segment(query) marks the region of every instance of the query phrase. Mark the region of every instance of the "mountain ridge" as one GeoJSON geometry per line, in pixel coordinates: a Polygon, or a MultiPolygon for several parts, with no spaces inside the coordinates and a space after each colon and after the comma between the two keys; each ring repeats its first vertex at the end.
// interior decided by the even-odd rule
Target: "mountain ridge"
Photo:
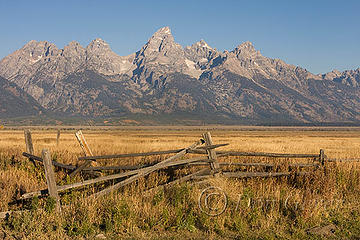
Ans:
{"type": "Polygon", "coordinates": [[[0,60],[0,75],[12,82],[29,94],[45,109],[51,112],[73,116],[114,117],[134,114],[157,115],[175,114],[180,113],[189,117],[213,112],[218,120],[231,119],[240,123],[245,119],[263,122],[269,121],[318,122],[360,122],[360,68],[343,72],[335,71],[320,75],[315,75],[300,67],[288,64],[281,60],[264,57],[249,41],[240,44],[232,50],[220,52],[209,46],[203,39],[189,46],[183,47],[176,42],[169,27],[163,27],[153,34],[140,50],[127,56],[120,56],[111,50],[110,45],[100,38],[95,39],[84,48],[76,41],[71,42],[62,49],[58,49],[55,44],[44,41],[30,41],[20,49],[0,60]],[[320,91],[329,93],[323,97],[320,91]]]}

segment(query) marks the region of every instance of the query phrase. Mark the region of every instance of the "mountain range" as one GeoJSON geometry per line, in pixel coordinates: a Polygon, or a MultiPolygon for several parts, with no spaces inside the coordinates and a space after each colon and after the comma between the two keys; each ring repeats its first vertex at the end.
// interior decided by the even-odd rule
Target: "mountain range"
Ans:
{"type": "Polygon", "coordinates": [[[155,32],[139,51],[127,56],[120,56],[113,52],[108,43],[101,39],[95,39],[85,48],[75,41],[71,42],[61,50],[47,41],[31,41],[18,50],[0,60],[0,117],[4,119],[31,116],[37,118],[70,119],[109,119],[118,123],[135,122],[141,124],[182,123],[182,122],[237,124],[289,124],[334,123],[360,123],[360,68],[341,72],[335,70],[322,75],[315,75],[300,67],[288,64],[281,60],[266,57],[256,50],[251,42],[244,42],[231,51],[220,52],[202,40],[184,48],[176,43],[169,27],[164,27],[155,32]]]}

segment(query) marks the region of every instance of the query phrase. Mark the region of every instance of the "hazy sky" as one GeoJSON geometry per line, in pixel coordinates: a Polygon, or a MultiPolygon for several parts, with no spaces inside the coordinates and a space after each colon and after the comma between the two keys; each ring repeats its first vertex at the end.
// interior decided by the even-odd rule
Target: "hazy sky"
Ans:
{"type": "Polygon", "coordinates": [[[68,42],[75,40],[85,46],[94,39],[99,37],[107,41],[115,52],[120,55],[127,55],[139,50],[142,46],[157,29],[164,26],[170,26],[176,42],[184,46],[189,45],[203,38],[211,46],[220,50],[231,50],[244,41],[251,41],[254,45],[263,55],[273,58],[280,58],[288,63],[301,66],[314,73],[323,73],[336,69],[340,70],[360,68],[360,1],[341,0],[281,1],[272,0],[264,1],[199,0],[163,1],[152,0],[144,1],[105,1],[86,0],[36,1],[0,0],[0,58],[4,57],[22,46],[30,40],[45,40],[55,43],[59,48],[63,48],[68,42]]]}

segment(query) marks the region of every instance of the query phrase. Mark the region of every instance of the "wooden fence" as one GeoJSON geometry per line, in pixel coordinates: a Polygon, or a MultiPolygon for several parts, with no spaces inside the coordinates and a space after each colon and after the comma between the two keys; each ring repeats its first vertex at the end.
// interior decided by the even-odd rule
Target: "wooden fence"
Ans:
{"type": "MultiPolygon", "coordinates": [[[[100,197],[117,190],[142,178],[154,172],[171,168],[190,167],[197,167],[189,174],[161,185],[160,187],[164,187],[190,180],[202,180],[220,176],[232,178],[271,177],[275,177],[288,176],[293,174],[300,175],[311,174],[310,168],[318,168],[325,164],[326,160],[326,156],[323,150],[319,150],[319,154],[291,154],[269,153],[249,152],[227,151],[218,151],[215,149],[225,146],[229,144],[214,144],[210,132],[204,133],[201,138],[188,147],[171,150],[150,152],[110,155],[94,156],[81,131],[76,132],[76,138],[84,152],[85,156],[77,159],[84,162],[77,166],[64,164],[57,161],[51,160],[51,155],[50,151],[46,149],[42,150],[42,156],[34,156],[34,149],[30,130],[24,130],[25,135],[26,151],[23,156],[34,162],[41,162],[44,167],[47,184],[47,189],[43,189],[36,191],[23,194],[18,200],[23,200],[39,196],[52,196],[56,201],[56,209],[60,212],[60,201],[59,192],[63,192],[70,189],[82,187],[111,180],[120,179],[117,183],[99,191],[93,194],[92,197],[100,197]],[[282,172],[275,171],[276,164],[255,162],[229,162],[219,161],[221,158],[229,156],[267,157],[270,158],[304,158],[313,160],[313,163],[293,163],[287,164],[288,171],[282,172]],[[160,155],[169,155],[174,154],[160,161],[147,164],[135,165],[105,166],[97,166],[96,162],[106,159],[110,159],[136,157],[160,155]],[[91,176],[97,176],[83,181],[65,185],[57,185],[55,179],[54,171],[53,167],[60,168],[70,172],[67,176],[72,177],[82,172],[90,173],[91,176]],[[230,167],[228,166],[241,167],[264,167],[266,171],[251,172],[245,171],[225,171],[223,167],[230,167]],[[98,171],[111,171],[113,170],[123,170],[123,172],[110,174],[103,176],[98,175],[98,171]],[[292,168],[301,169],[308,168],[308,171],[291,171],[292,168]],[[190,154],[190,158],[184,158],[190,154]]],[[[57,134],[57,144],[59,143],[60,131],[57,134]]]]}

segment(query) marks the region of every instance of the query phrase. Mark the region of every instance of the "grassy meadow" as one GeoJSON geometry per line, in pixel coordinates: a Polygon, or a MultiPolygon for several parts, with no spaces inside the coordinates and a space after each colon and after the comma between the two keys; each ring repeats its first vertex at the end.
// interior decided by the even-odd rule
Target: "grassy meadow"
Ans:
{"type": "MultiPolygon", "coordinates": [[[[36,167],[30,161],[22,156],[25,146],[23,129],[0,129],[0,211],[17,210],[25,210],[0,221],[0,239],[54,239],[125,239],[329,239],[360,239],[360,163],[326,163],[325,167],[302,169],[312,173],[310,175],[273,178],[227,179],[220,176],[199,184],[185,183],[164,189],[160,188],[150,191],[146,190],[168,181],[169,177],[165,171],[159,171],[101,199],[85,198],[90,194],[115,182],[108,182],[61,193],[62,212],[57,214],[54,210],[54,204],[51,198],[35,198],[31,200],[19,202],[15,201],[22,193],[46,188],[46,182],[42,166],[38,163],[36,167]],[[208,186],[214,186],[222,189],[227,197],[227,207],[220,216],[209,216],[199,208],[198,201],[201,191],[208,186]]],[[[360,128],[235,128],[167,127],[163,129],[159,127],[129,128],[84,128],[83,133],[94,155],[103,155],[166,150],[187,147],[201,138],[201,134],[209,130],[212,135],[214,143],[230,143],[218,150],[287,153],[318,154],[321,148],[329,158],[360,158],[360,128]]],[[[32,137],[36,155],[41,156],[41,150],[45,148],[50,149],[53,159],[66,164],[78,164],[77,157],[84,155],[75,137],[75,129],[61,130],[60,145],[56,144],[56,130],[32,128],[32,137]]],[[[257,162],[276,163],[279,170],[289,162],[311,163],[313,159],[278,159],[258,157],[223,157],[218,161],[237,162],[257,162]]],[[[115,165],[149,163],[164,159],[168,156],[150,156],[109,160],[99,160],[96,165],[115,165]]],[[[66,178],[66,173],[57,169],[56,174],[58,185],[81,181],[89,177],[85,175],[79,175],[72,179],[66,178]]],[[[175,177],[186,175],[199,167],[188,167],[173,171],[175,177]]],[[[227,170],[262,171],[260,167],[228,167],[227,170]]]]}

